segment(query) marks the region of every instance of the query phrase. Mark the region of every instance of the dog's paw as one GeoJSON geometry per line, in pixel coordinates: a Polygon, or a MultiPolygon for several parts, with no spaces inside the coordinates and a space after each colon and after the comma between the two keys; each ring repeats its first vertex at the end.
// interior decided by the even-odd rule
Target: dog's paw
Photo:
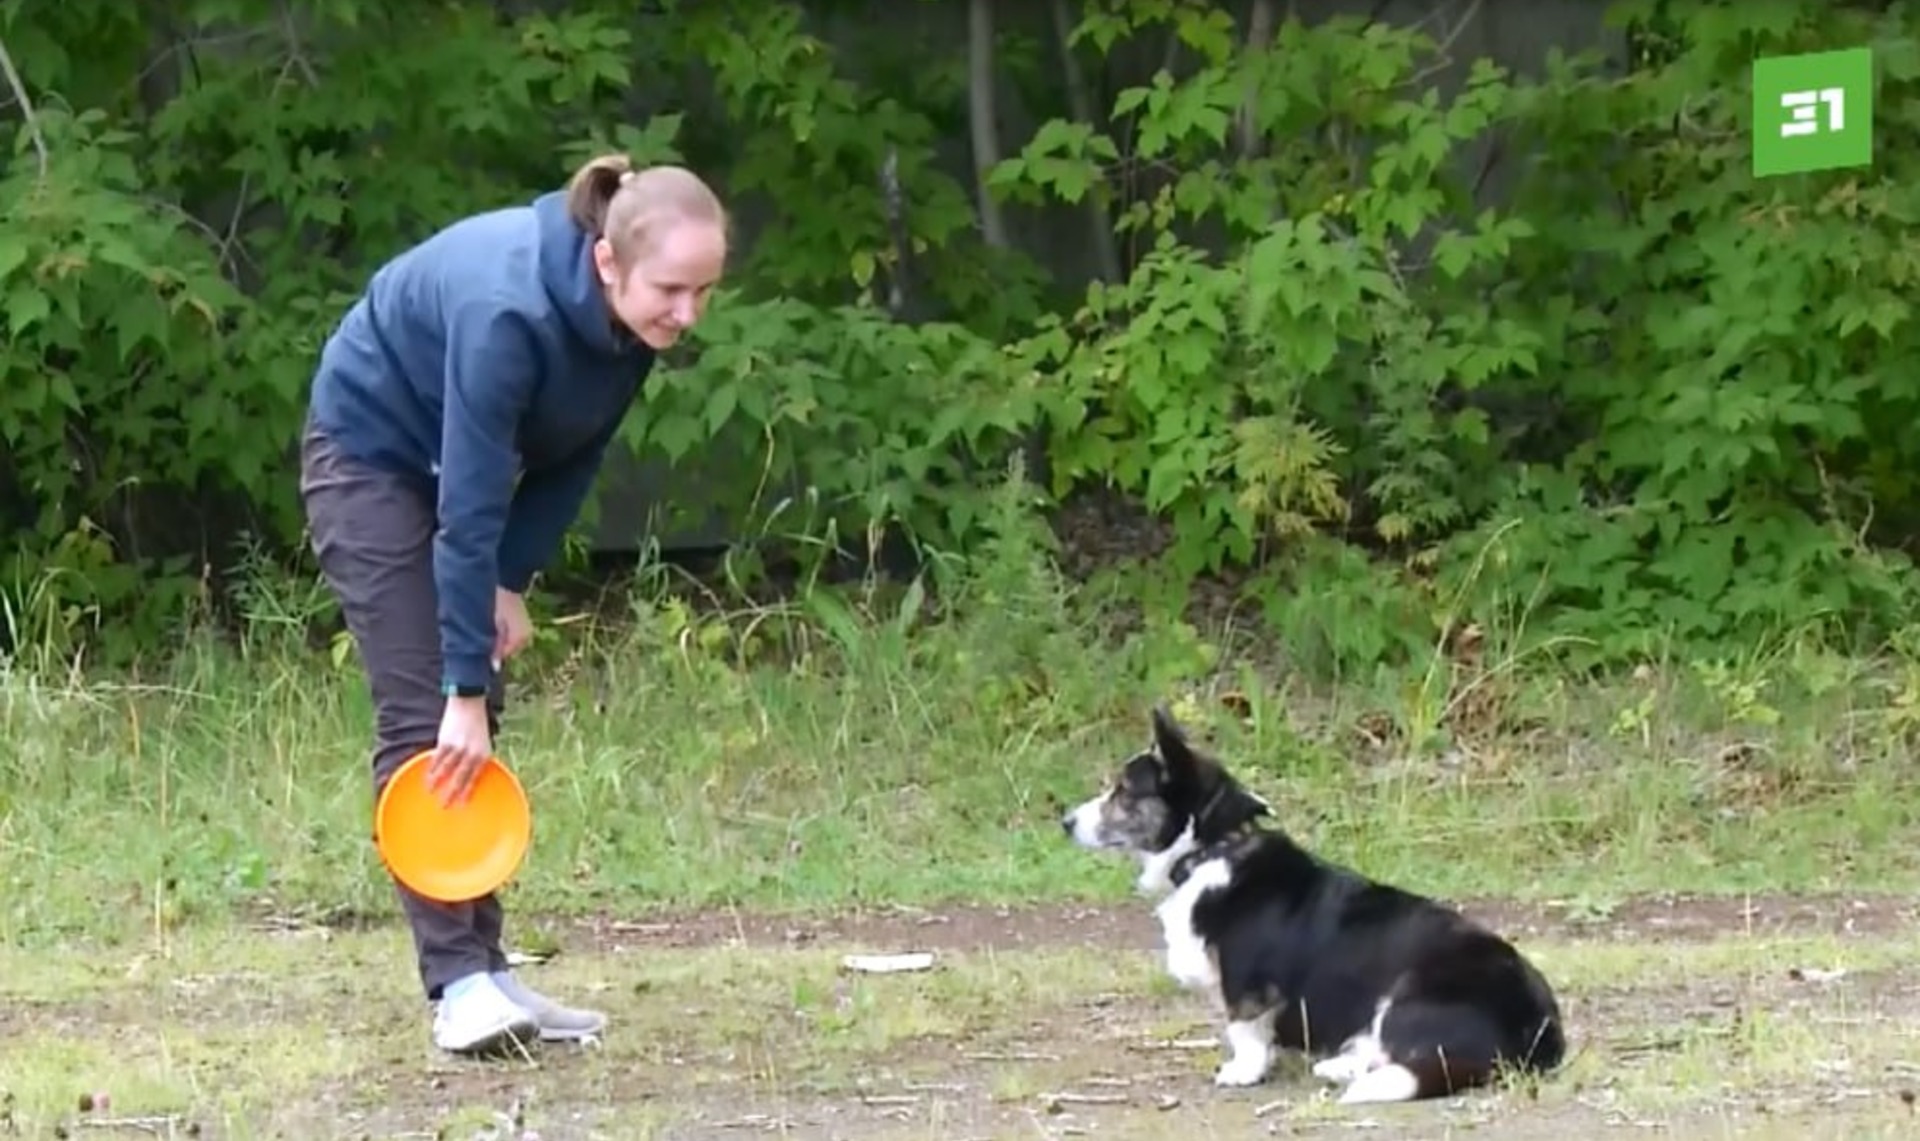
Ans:
{"type": "Polygon", "coordinates": [[[1241,1055],[1231,1058],[1218,1067],[1214,1076],[1214,1084],[1221,1088],[1242,1088],[1257,1085],[1263,1081],[1268,1070],[1267,1059],[1256,1056],[1241,1055]]]}
{"type": "Polygon", "coordinates": [[[1408,1102],[1418,1098],[1420,1082],[1413,1072],[1399,1064],[1389,1064],[1365,1072],[1348,1084],[1337,1099],[1339,1105],[1387,1104],[1408,1102]]]}
{"type": "Polygon", "coordinates": [[[1334,1084],[1347,1085],[1388,1064],[1390,1060],[1378,1042],[1366,1036],[1357,1036],[1348,1041],[1339,1053],[1315,1062],[1311,1070],[1314,1076],[1334,1084]]]}
{"type": "Polygon", "coordinates": [[[1352,1054],[1342,1054],[1318,1061],[1312,1067],[1311,1071],[1314,1076],[1329,1083],[1344,1085],[1351,1083],[1366,1071],[1365,1058],[1352,1054]]]}

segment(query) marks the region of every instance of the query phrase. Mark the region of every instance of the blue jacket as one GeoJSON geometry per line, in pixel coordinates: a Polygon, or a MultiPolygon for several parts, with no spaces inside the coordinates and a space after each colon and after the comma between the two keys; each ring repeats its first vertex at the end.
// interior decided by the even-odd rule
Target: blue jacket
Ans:
{"type": "Polygon", "coordinates": [[[612,438],[654,362],[654,354],[615,322],[602,296],[588,237],[567,215],[563,194],[553,191],[526,205],[483,213],[455,222],[382,266],[323,348],[311,396],[311,416],[345,453],[373,466],[411,477],[437,499],[438,525],[432,547],[445,686],[483,686],[491,683],[495,585],[519,592],[551,558],[576,517],[612,438]]]}

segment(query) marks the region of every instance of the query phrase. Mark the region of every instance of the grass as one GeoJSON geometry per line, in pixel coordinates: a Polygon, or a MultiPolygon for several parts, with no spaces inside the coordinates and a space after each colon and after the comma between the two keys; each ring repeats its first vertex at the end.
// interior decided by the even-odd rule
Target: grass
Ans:
{"type": "MultiPolygon", "coordinates": [[[[730,613],[640,594],[623,622],[557,627],[517,677],[503,750],[536,799],[536,846],[512,892],[516,908],[551,914],[698,907],[808,908],[968,899],[1006,902],[1111,897],[1113,877],[1058,842],[1056,816],[1143,739],[1146,704],[1166,699],[1283,810],[1286,823],[1330,854],[1446,894],[1579,898],[1596,907],[1646,891],[1899,890],[1913,881],[1915,804],[1907,794],[1908,736],[1920,664],[1851,662],[1804,650],[1731,663],[1658,663],[1616,684],[1581,683],[1516,667],[1468,669],[1443,655],[1361,685],[1319,686],[1257,666],[1232,638],[1169,625],[1105,642],[1085,633],[1046,576],[1018,565],[978,586],[961,615],[924,620],[909,638],[894,598],[856,609],[813,601],[730,613]]],[[[259,619],[240,645],[194,636],[158,667],[110,678],[54,666],[0,666],[0,937],[10,942],[102,938],[255,910],[388,913],[390,891],[368,842],[368,705],[352,666],[259,619]]]]}
{"type": "Polygon", "coordinates": [[[387,882],[368,844],[367,703],[347,646],[313,649],[306,638],[325,601],[313,583],[257,572],[244,583],[241,638],[197,632],[141,670],[95,671],[72,653],[70,612],[9,597],[12,654],[0,670],[0,1088],[26,1133],[72,1116],[81,1091],[110,1087],[116,1111],[183,1115],[220,1136],[479,1136],[516,1099],[542,1137],[682,1137],[759,1130],[853,1137],[1229,1134],[1345,1127],[1296,1075],[1244,1099],[1210,1091],[1211,1052],[1150,1047],[1207,1030],[1205,1012],[1167,990],[1145,945],[1073,947],[1076,904],[1126,901],[1127,871],[1066,845],[1055,821],[1143,739],[1146,704],[1164,699],[1280,808],[1284,823],[1328,855],[1442,896],[1551,902],[1560,921],[1535,947],[1564,986],[1588,1048],[1563,1081],[1437,1109],[1417,1127],[1541,1138],[1654,1122],[1701,1136],[1886,1136],[1911,1127],[1895,1060],[1911,1053],[1912,979],[1892,935],[1835,940],[1728,929],[1684,946],[1603,939],[1610,918],[1645,894],[1896,894],[1912,890],[1919,850],[1907,762],[1920,699],[1920,662],[1896,653],[1856,661],[1789,637],[1737,661],[1654,660],[1616,681],[1578,680],[1504,651],[1505,630],[1337,684],[1306,678],[1257,639],[1170,622],[1110,628],[1010,524],[1005,544],[930,601],[916,589],[808,594],[782,604],[694,605],[650,586],[591,618],[550,621],[516,673],[505,753],[536,799],[536,846],[510,893],[509,939],[564,948],[547,976],[610,1007],[625,1028],[603,1051],[501,1068],[448,1066],[430,1057],[387,882]],[[955,946],[929,976],[853,980],[837,972],[837,943],[728,947],[715,913],[804,916],[964,904],[1007,907],[1032,940],[955,946]],[[621,953],[618,933],[663,916],[696,916],[703,945],[621,953]],[[1850,967],[1858,973],[1827,987],[1789,981],[1783,963],[1850,967]],[[1048,1099],[1065,1089],[1121,1102],[1048,1099]]]}

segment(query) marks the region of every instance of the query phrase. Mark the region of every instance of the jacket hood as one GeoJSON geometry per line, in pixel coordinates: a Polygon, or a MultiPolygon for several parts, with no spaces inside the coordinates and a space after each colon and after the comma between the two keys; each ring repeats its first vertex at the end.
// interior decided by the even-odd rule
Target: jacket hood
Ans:
{"type": "Polygon", "coordinates": [[[631,354],[641,347],[638,341],[615,320],[606,303],[592,259],[592,239],[569,217],[565,192],[555,191],[538,196],[532,204],[538,230],[538,270],[544,289],[569,327],[592,350],[614,356],[631,354]]]}

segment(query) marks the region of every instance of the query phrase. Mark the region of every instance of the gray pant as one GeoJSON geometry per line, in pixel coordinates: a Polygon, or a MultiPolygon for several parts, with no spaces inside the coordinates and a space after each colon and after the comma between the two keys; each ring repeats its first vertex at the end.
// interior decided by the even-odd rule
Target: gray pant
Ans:
{"type": "MultiPolygon", "coordinates": [[[[375,716],[372,774],[375,796],[405,759],[435,744],[444,707],[432,546],[437,523],[431,489],[359,462],[344,453],[310,422],[302,438],[300,488],[313,548],[322,572],[338,602],[365,669],[375,716]]],[[[443,986],[471,972],[507,969],[501,942],[504,918],[501,903],[493,894],[468,903],[446,904],[423,898],[395,882],[414,942],[420,978],[429,1000],[437,999],[443,986]]],[[[489,700],[490,726],[497,733],[504,697],[497,677],[489,700]]]]}

